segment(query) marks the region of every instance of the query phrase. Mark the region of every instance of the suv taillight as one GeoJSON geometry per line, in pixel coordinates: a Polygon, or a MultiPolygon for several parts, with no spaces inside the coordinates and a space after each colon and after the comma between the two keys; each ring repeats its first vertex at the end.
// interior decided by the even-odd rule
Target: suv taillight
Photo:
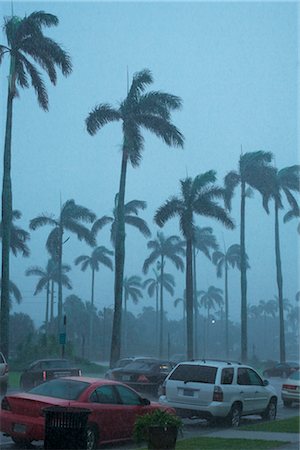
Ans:
{"type": "Polygon", "coordinates": [[[1,403],[1,409],[3,410],[10,411],[11,409],[8,401],[6,397],[4,397],[1,403]]]}
{"type": "Polygon", "coordinates": [[[222,402],[223,400],[223,392],[220,386],[215,386],[214,388],[213,397],[213,401],[222,402]]]}

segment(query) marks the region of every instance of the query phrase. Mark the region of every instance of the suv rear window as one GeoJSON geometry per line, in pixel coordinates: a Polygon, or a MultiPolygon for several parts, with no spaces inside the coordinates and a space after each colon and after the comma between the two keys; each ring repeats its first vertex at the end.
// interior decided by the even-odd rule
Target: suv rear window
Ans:
{"type": "Polygon", "coordinates": [[[190,382],[198,382],[203,383],[214,384],[216,376],[217,371],[217,367],[210,366],[194,365],[185,364],[183,365],[179,365],[170,376],[168,380],[176,380],[185,382],[189,381],[190,382]]]}

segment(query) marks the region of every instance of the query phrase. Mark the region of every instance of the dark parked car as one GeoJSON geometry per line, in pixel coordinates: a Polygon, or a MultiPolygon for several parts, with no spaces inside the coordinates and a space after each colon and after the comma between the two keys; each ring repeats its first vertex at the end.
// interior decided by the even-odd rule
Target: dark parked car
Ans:
{"type": "Polygon", "coordinates": [[[28,368],[25,369],[20,378],[20,385],[21,389],[27,390],[32,388],[40,384],[50,380],[54,378],[69,376],[81,376],[81,370],[73,365],[69,360],[63,359],[40,359],[42,360],[37,360],[31,363],[28,368]]]}
{"type": "Polygon", "coordinates": [[[263,371],[263,375],[266,377],[273,377],[271,376],[278,377],[286,378],[288,377],[294,372],[299,369],[299,363],[293,362],[288,362],[284,363],[278,363],[271,367],[267,368],[263,371]]]}
{"type": "Polygon", "coordinates": [[[130,386],[139,391],[145,391],[156,395],[160,393],[161,387],[167,375],[173,367],[172,363],[170,361],[154,359],[146,359],[142,361],[135,361],[122,368],[113,370],[112,374],[111,374],[114,380],[120,381],[130,386]]]}
{"type": "Polygon", "coordinates": [[[151,357],[135,356],[130,356],[119,359],[114,366],[105,373],[105,378],[108,379],[114,379],[113,375],[115,371],[121,368],[123,368],[129,364],[136,361],[142,362],[155,359],[156,358],[151,357]]]}

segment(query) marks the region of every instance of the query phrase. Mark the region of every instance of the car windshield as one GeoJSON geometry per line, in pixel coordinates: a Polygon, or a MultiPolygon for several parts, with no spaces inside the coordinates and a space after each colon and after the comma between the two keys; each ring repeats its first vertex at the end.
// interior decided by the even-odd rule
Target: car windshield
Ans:
{"type": "Polygon", "coordinates": [[[136,370],[149,371],[154,368],[157,364],[156,362],[137,361],[131,363],[126,366],[126,370],[131,371],[131,370],[135,371],[136,370]]]}
{"type": "Polygon", "coordinates": [[[76,400],[80,395],[89,385],[89,383],[75,380],[57,379],[42,384],[28,391],[32,394],[70,400],[76,400]]]}
{"type": "Polygon", "coordinates": [[[300,380],[300,371],[298,371],[294,372],[294,373],[290,375],[290,379],[296,380],[300,380]]]}
{"type": "Polygon", "coordinates": [[[169,380],[176,380],[186,382],[184,383],[191,382],[199,382],[203,383],[214,384],[216,376],[217,368],[212,366],[206,366],[185,364],[183,365],[179,365],[174,371],[169,378],[169,380]]]}

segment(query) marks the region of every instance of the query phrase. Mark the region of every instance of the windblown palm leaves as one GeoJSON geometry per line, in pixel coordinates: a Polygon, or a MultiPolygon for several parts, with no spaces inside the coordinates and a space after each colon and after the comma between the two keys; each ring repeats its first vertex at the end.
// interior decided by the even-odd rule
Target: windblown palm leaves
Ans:
{"type": "MultiPolygon", "coordinates": [[[[145,210],[147,205],[146,202],[139,200],[132,200],[124,205],[124,218],[125,224],[132,226],[142,233],[146,237],[150,237],[151,233],[146,221],[139,217],[138,218],[139,210],[145,210]]],[[[94,222],[91,230],[92,234],[96,236],[99,230],[100,230],[107,224],[111,224],[110,234],[110,238],[114,248],[116,243],[117,225],[118,225],[117,216],[118,194],[116,194],[115,199],[115,206],[113,210],[113,217],[108,216],[104,216],[94,222]]]]}
{"type": "MultiPolygon", "coordinates": [[[[21,292],[17,286],[14,282],[10,281],[9,284],[9,295],[10,293],[9,300],[9,307],[11,310],[12,306],[12,302],[13,298],[15,300],[17,304],[20,304],[22,300],[22,296],[21,292]]],[[[2,281],[0,278],[0,286],[2,286],[2,281]]]]}
{"type": "Polygon", "coordinates": [[[122,121],[123,136],[121,169],[117,209],[118,224],[116,232],[115,255],[115,302],[110,365],[112,366],[120,357],[120,339],[122,304],[122,291],[124,270],[125,248],[125,222],[124,213],[126,177],[128,160],[134,168],[140,164],[144,147],[144,141],[141,131],[145,129],[153,133],[164,141],[168,146],[183,147],[183,136],[177,128],[171,123],[171,112],[180,108],[181,104],[180,98],[167,93],[156,91],[144,92],[153,81],[151,72],[146,69],[135,74],[128,92],[127,96],[117,109],[106,103],[98,105],[91,111],[86,120],[87,132],[93,135],[109,122],[122,121]]]}
{"type": "Polygon", "coordinates": [[[261,151],[246,153],[240,156],[239,163],[239,170],[230,172],[226,175],[224,180],[225,188],[225,192],[224,196],[226,207],[231,211],[231,203],[235,189],[239,184],[241,187],[240,215],[240,237],[241,259],[241,348],[241,357],[242,361],[247,361],[248,357],[247,326],[247,267],[246,256],[245,233],[245,216],[246,198],[248,196],[247,186],[257,190],[262,193],[264,192],[269,183],[268,179],[270,175],[271,168],[270,164],[272,160],[272,153],[261,151]]]}
{"type": "Polygon", "coordinates": [[[66,76],[70,74],[72,70],[70,57],[55,41],[43,34],[43,28],[58,25],[58,18],[43,11],[37,11],[23,18],[15,16],[5,19],[4,30],[8,45],[0,45],[0,64],[6,53],[10,58],[10,70],[8,78],[8,85],[7,108],[4,151],[2,204],[2,278],[1,301],[1,326],[0,343],[2,351],[8,357],[9,323],[9,256],[11,236],[12,208],[11,165],[12,124],[13,108],[13,100],[18,94],[18,88],[28,88],[32,85],[36,93],[39,105],[44,110],[48,110],[48,96],[43,79],[36,66],[40,66],[47,74],[51,83],[56,84],[57,78],[57,69],[61,70],[62,74],[66,76]]]}
{"type": "Polygon", "coordinates": [[[59,326],[61,325],[62,317],[62,282],[61,278],[62,274],[62,258],[63,250],[64,236],[64,232],[68,231],[76,235],[79,240],[84,240],[88,245],[95,246],[95,240],[90,231],[82,222],[91,223],[95,220],[95,214],[85,207],[76,204],[74,200],[68,200],[62,206],[60,214],[56,219],[49,215],[44,214],[35,218],[30,221],[30,229],[35,230],[41,227],[48,225],[52,226],[53,228],[49,235],[46,243],[46,247],[52,257],[58,264],[59,281],[58,302],[58,312],[59,326]]]}
{"type": "Polygon", "coordinates": [[[194,357],[193,334],[193,310],[194,306],[193,301],[193,279],[192,248],[195,230],[195,225],[194,216],[195,214],[216,219],[228,228],[233,228],[234,224],[226,212],[214,199],[223,198],[224,190],[215,185],[216,175],[214,171],[209,171],[197,176],[193,179],[189,177],[180,181],[181,189],[181,195],[172,197],[168,200],[157,211],[155,215],[155,222],[161,227],[171,218],[178,216],[180,229],[186,241],[186,290],[187,312],[187,357],[190,359],[194,357]]]}
{"type": "MultiPolygon", "coordinates": [[[[15,257],[19,253],[21,253],[23,257],[27,257],[31,254],[28,246],[26,242],[30,239],[30,234],[26,231],[21,228],[16,226],[13,222],[17,219],[20,219],[22,215],[20,211],[14,210],[12,213],[12,219],[10,235],[10,248],[15,257]]],[[[0,237],[2,240],[2,225],[0,222],[0,237]]]]}
{"type": "Polygon", "coordinates": [[[263,203],[267,212],[269,212],[269,201],[274,199],[275,225],[275,247],[276,269],[278,292],[279,320],[280,328],[280,361],[285,362],[286,356],[284,322],[283,287],[283,280],[281,258],[280,239],[279,210],[284,208],[282,196],[284,194],[292,212],[286,213],[285,220],[289,219],[293,214],[296,215],[299,211],[299,206],[293,193],[300,193],[300,165],[295,165],[278,170],[274,167],[270,171],[267,179],[268,183],[264,188],[263,193],[263,203]]]}

